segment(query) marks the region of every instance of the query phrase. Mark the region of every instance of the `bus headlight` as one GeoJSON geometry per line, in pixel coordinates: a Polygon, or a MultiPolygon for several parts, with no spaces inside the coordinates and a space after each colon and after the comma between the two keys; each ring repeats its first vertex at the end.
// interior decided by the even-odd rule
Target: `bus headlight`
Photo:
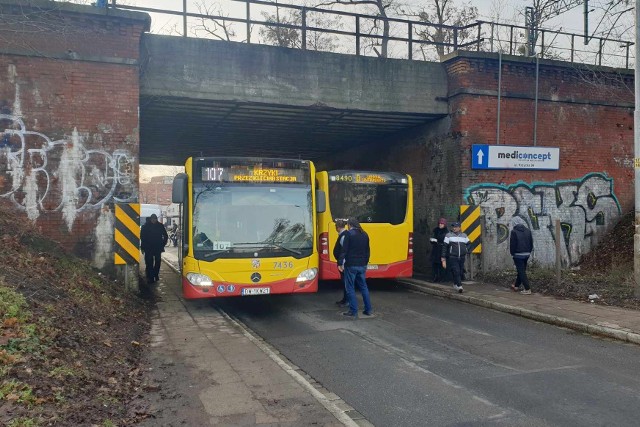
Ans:
{"type": "Polygon", "coordinates": [[[297,278],[295,282],[302,282],[314,280],[317,275],[318,269],[316,268],[310,268],[312,269],[307,269],[300,273],[297,278]]]}
{"type": "Polygon", "coordinates": [[[187,273],[186,276],[187,280],[192,284],[196,286],[207,287],[209,287],[213,285],[212,280],[206,275],[198,273],[187,273]]]}

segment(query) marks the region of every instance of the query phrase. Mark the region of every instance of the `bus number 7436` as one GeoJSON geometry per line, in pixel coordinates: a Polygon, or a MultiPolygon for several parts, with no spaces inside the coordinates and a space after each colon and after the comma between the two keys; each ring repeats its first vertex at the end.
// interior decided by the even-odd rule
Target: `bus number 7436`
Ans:
{"type": "Polygon", "coordinates": [[[281,262],[277,261],[279,262],[274,262],[274,269],[293,269],[294,267],[294,266],[293,262],[281,262]]]}

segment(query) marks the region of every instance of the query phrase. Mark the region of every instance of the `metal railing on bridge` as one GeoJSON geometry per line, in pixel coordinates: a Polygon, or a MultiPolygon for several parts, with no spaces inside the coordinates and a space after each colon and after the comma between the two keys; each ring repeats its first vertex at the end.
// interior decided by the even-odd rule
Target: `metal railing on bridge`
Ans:
{"type": "MultiPolygon", "coordinates": [[[[602,37],[588,37],[578,34],[538,28],[534,37],[525,26],[480,21],[464,26],[441,25],[417,20],[358,13],[257,0],[222,0],[214,5],[183,0],[165,1],[164,5],[172,5],[173,9],[128,5],[111,0],[110,7],[145,12],[152,14],[152,32],[257,44],[265,44],[292,48],[358,55],[404,59],[436,61],[449,53],[459,50],[502,53],[602,66],[629,68],[634,66],[633,42],[602,37]]],[[[137,4],[158,3],[150,0],[137,0],[137,4]]]]}

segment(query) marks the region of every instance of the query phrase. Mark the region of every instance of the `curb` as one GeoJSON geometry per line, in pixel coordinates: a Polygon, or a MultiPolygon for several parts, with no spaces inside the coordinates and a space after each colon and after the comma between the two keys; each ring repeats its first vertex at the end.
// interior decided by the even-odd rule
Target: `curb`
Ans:
{"type": "MultiPolygon", "coordinates": [[[[218,307],[215,309],[220,312],[226,319],[238,327],[247,338],[285,371],[289,376],[306,390],[328,411],[343,425],[349,427],[374,426],[338,396],[323,387],[298,367],[290,361],[242,322],[222,309],[218,307]]],[[[160,258],[175,272],[180,274],[179,270],[171,261],[164,257],[160,258]]]]}
{"type": "Polygon", "coordinates": [[[640,345],[640,334],[613,328],[590,324],[566,318],[539,312],[528,309],[491,301],[477,297],[449,292],[424,282],[415,283],[405,279],[397,280],[397,282],[412,290],[428,294],[465,302],[471,304],[499,311],[550,324],[567,328],[586,333],[610,338],[634,344],[640,345]]]}

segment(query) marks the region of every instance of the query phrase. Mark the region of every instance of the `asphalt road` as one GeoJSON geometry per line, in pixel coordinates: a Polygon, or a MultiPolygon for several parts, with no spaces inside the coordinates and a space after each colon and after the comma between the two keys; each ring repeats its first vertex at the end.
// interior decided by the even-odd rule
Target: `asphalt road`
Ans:
{"type": "Polygon", "coordinates": [[[211,302],[239,319],[328,389],[337,394],[377,426],[492,426],[637,426],[640,422],[640,347],[583,335],[567,330],[479,307],[409,291],[390,281],[370,284],[376,318],[352,320],[343,317],[334,302],[341,297],[337,282],[322,284],[319,294],[233,298],[216,300],[211,302]]]}

